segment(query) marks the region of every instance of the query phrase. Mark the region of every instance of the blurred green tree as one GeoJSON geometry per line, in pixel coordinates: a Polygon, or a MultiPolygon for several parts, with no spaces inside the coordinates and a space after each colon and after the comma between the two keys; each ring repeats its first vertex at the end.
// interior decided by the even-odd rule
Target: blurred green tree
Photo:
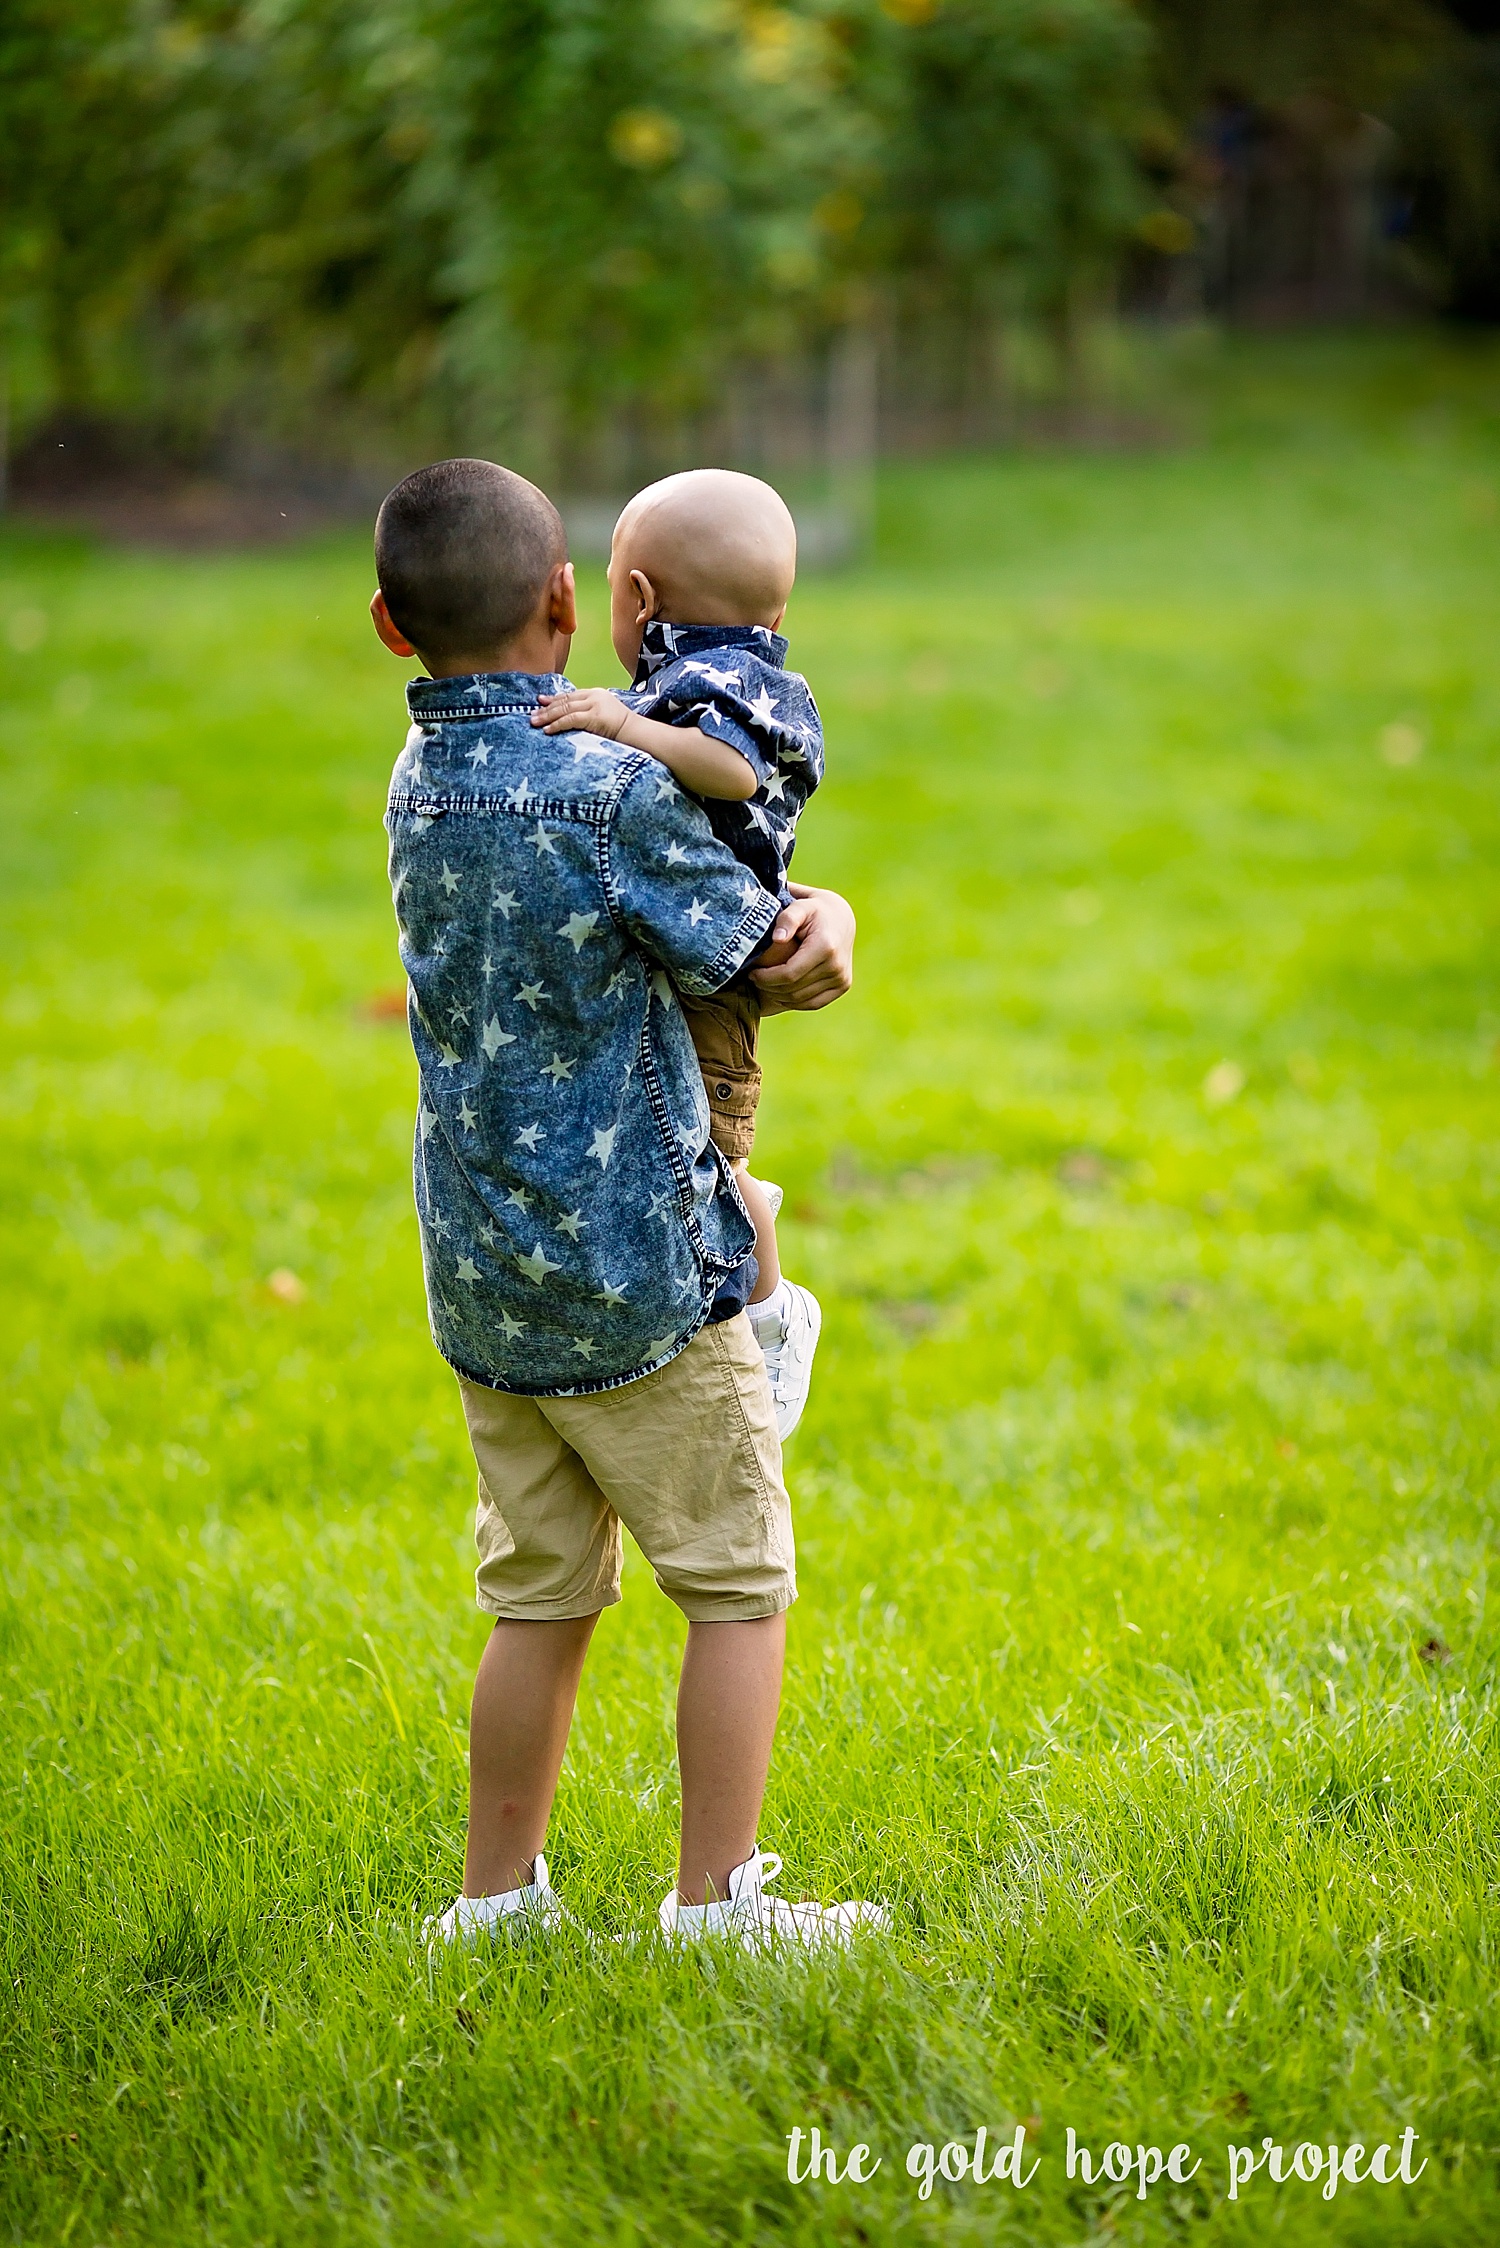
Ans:
{"type": "Polygon", "coordinates": [[[1110,272],[1144,202],[1135,151],[1148,103],[1148,37],[1135,11],[1112,0],[886,0],[866,8],[851,43],[855,80],[878,125],[879,160],[862,260],[900,322],[928,336],[931,359],[949,369],[949,388],[987,389],[1004,320],[1021,308],[1041,315],[1056,337],[1065,384],[1073,387],[1080,308],[1110,272]]]}
{"type": "Polygon", "coordinates": [[[737,366],[813,355],[879,315],[948,339],[1021,302],[1066,328],[1081,286],[1106,271],[1136,209],[1133,160],[1146,40],[1128,0],[363,0],[14,0],[0,24],[0,282],[25,416],[61,406],[124,414],[182,447],[273,441],[345,453],[388,442],[526,441],[534,458],[578,459],[601,428],[635,430],[643,456],[723,393],[737,366]]]}

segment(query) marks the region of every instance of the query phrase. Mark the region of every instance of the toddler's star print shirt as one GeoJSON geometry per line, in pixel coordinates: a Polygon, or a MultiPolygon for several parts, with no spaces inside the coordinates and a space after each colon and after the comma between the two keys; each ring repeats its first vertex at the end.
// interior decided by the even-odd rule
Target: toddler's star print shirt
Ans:
{"type": "Polygon", "coordinates": [[[620,698],[637,714],[669,724],[692,726],[738,750],[749,761],[758,783],[753,797],[742,802],[699,798],[714,832],[783,904],[791,901],[785,877],[795,845],[798,818],[823,775],[823,737],[819,713],[805,678],[785,669],[787,640],[763,626],[674,625],[653,621],[646,628],[634,683],[620,698]]]}

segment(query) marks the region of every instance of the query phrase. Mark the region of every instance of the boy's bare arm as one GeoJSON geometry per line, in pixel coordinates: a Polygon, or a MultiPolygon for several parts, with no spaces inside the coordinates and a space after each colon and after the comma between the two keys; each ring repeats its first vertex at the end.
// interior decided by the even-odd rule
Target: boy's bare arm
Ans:
{"type": "Polygon", "coordinates": [[[644,751],[666,765],[694,794],[718,800],[746,801],[756,792],[757,778],[749,761],[730,745],[716,740],[694,727],[677,727],[643,717],[629,710],[616,694],[604,689],[584,689],[543,697],[531,723],[550,734],[573,730],[592,732],[644,751]]]}

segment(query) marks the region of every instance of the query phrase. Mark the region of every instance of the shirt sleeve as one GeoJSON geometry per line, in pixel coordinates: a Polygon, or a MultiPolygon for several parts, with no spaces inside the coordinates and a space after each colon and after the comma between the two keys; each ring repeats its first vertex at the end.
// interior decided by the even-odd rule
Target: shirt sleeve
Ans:
{"type": "Polygon", "coordinates": [[[802,675],[758,663],[745,666],[738,689],[718,679],[696,674],[691,659],[679,667],[673,695],[682,699],[702,731],[730,743],[749,758],[763,784],[779,770],[789,778],[795,776],[800,797],[811,794],[822,775],[822,730],[816,704],[802,675]]]}
{"type": "Polygon", "coordinates": [[[745,723],[740,715],[724,707],[718,700],[686,704],[679,719],[674,717],[673,723],[696,726],[707,736],[725,743],[747,759],[761,787],[778,770],[775,746],[764,735],[745,723]]]}
{"type": "Polygon", "coordinates": [[[822,731],[816,705],[803,677],[748,660],[732,673],[702,659],[679,659],[641,688],[629,691],[621,698],[642,714],[677,726],[693,726],[740,752],[750,764],[761,787],[779,772],[795,774],[799,796],[810,795],[822,776],[822,731]]]}
{"type": "Polygon", "coordinates": [[[644,757],[620,794],[607,836],[606,890],[611,910],[632,944],[667,970],[682,990],[694,997],[711,997],[733,979],[764,940],[781,905],[714,834],[703,811],[656,761],[644,757]]]}

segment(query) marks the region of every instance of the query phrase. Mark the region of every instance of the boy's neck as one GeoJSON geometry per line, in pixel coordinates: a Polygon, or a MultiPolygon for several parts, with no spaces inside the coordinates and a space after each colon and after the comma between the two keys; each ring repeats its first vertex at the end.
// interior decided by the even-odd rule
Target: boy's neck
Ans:
{"type": "Polygon", "coordinates": [[[572,635],[564,636],[534,621],[521,633],[496,648],[438,659],[421,658],[431,678],[437,679],[478,674],[515,673],[536,676],[552,675],[564,671],[572,635]]]}

